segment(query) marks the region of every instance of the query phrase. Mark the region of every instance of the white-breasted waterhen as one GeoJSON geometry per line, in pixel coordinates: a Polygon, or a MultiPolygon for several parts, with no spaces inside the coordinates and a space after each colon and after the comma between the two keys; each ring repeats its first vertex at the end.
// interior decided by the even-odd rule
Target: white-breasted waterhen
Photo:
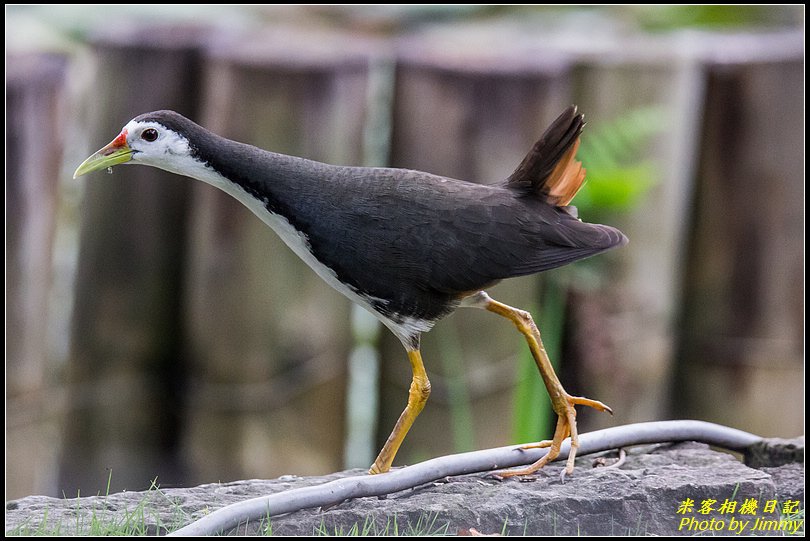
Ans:
{"type": "Polygon", "coordinates": [[[292,250],[332,287],[373,313],[402,341],[414,372],[407,405],[369,472],[374,474],[388,471],[404,438],[429,397],[431,387],[420,355],[420,336],[460,306],[482,308],[509,319],[525,337],[549,393],[558,419],[553,439],[533,445],[551,448],[546,457],[526,468],[501,473],[508,476],[534,472],[558,455],[561,442],[570,435],[572,443],[565,472],[572,473],[577,444],[575,404],[611,412],[603,403],[567,394],[556,376],[530,313],[493,301],[483,290],[506,278],[528,275],[555,268],[627,243],[626,237],[615,228],[580,222],[573,207],[567,206],[584,181],[585,171],[575,157],[584,123],[583,116],[571,105],[553,123],[507,180],[495,185],[481,185],[412,170],[337,166],[271,152],[219,137],[177,113],[165,110],[144,114],[130,121],[113,141],[81,163],[74,177],[123,163],[145,164],[197,179],[217,187],[239,200],[276,232],[292,250]]]}

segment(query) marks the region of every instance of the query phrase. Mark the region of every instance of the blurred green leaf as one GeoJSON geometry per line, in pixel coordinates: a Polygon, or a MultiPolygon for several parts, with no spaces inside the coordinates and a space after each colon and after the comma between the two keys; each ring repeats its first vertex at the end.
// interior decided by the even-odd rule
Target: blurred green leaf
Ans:
{"type": "Polygon", "coordinates": [[[576,205],[581,209],[593,210],[598,208],[600,213],[609,212],[618,213],[634,207],[651,186],[655,184],[652,165],[648,163],[644,163],[633,166],[612,168],[600,170],[599,174],[590,175],[587,184],[587,190],[583,188],[581,195],[576,199],[576,205]]]}
{"type": "Polygon", "coordinates": [[[587,171],[586,182],[574,201],[581,214],[590,216],[603,214],[626,212],[638,204],[644,195],[656,182],[655,165],[644,157],[652,137],[661,132],[666,124],[663,110],[659,107],[645,107],[632,110],[607,123],[589,130],[587,137],[583,137],[578,155],[587,171]]]}
{"type": "Polygon", "coordinates": [[[790,6],[757,5],[671,5],[667,6],[649,5],[633,9],[637,18],[640,27],[650,31],[665,31],[683,28],[730,29],[769,26],[779,26],[792,23],[795,16],[790,6]]]}

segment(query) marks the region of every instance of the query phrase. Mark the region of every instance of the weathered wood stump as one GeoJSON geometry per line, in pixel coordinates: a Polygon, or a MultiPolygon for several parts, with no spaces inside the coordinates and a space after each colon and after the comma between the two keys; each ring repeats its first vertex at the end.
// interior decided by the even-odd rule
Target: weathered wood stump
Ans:
{"type": "MultiPolygon", "coordinates": [[[[186,221],[191,184],[158,169],[131,165],[117,167],[113,176],[97,173],[87,178],[83,204],[68,380],[68,402],[58,489],[66,494],[93,493],[104,488],[111,468],[113,490],[143,488],[157,476],[169,483],[184,480],[182,459],[177,455],[179,430],[182,420],[184,371],[181,313],[186,242],[186,221]]],[[[123,125],[138,114],[159,109],[172,109],[193,117],[198,109],[201,61],[199,36],[196,29],[148,25],[115,29],[92,40],[96,75],[86,90],[93,104],[82,127],[92,134],[92,151],[109,142],[123,125]]]]}
{"type": "Polygon", "coordinates": [[[697,187],[682,319],[681,363],[678,374],[679,397],[675,404],[676,415],[695,416],[768,435],[803,433],[804,361],[804,297],[803,293],[805,177],[802,158],[804,151],[797,137],[804,132],[803,97],[804,84],[802,38],[798,35],[780,37],[754,36],[726,44],[727,53],[709,58],[697,187]]]}
{"type": "Polygon", "coordinates": [[[6,492],[11,497],[34,493],[50,493],[56,471],[59,427],[63,402],[62,384],[56,376],[57,370],[49,351],[49,307],[52,276],[52,256],[58,204],[58,184],[62,155],[63,91],[67,68],[67,58],[58,55],[32,54],[7,55],[6,64],[6,213],[6,412],[6,461],[10,466],[6,471],[6,492]]]}

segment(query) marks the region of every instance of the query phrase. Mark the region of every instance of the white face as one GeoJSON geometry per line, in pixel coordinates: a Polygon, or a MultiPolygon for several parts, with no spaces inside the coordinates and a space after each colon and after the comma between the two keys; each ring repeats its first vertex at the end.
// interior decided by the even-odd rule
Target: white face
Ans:
{"type": "Polygon", "coordinates": [[[179,133],[168,128],[158,121],[142,120],[143,121],[131,120],[113,141],[89,157],[79,166],[74,174],[74,178],[91,172],[116,166],[122,164],[141,164],[159,168],[174,173],[195,178],[224,189],[230,183],[207,164],[195,157],[188,139],[179,133]]]}
{"type": "Polygon", "coordinates": [[[188,142],[186,138],[156,122],[140,122],[132,120],[123,128],[126,132],[127,144],[133,150],[132,161],[160,168],[166,170],[176,172],[184,163],[188,164],[188,160],[193,160],[188,142]]]}

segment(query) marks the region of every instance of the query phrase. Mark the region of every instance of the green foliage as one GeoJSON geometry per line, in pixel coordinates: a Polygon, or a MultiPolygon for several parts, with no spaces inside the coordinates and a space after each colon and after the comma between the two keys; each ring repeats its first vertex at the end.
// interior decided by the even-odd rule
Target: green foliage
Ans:
{"type": "Polygon", "coordinates": [[[363,524],[356,523],[350,527],[336,526],[330,529],[323,523],[315,530],[314,535],[321,536],[425,536],[448,535],[449,522],[442,525],[437,525],[438,513],[425,513],[420,516],[415,524],[409,523],[401,528],[397,515],[386,517],[384,526],[379,526],[375,517],[371,516],[366,517],[363,524]]]}
{"type": "Polygon", "coordinates": [[[440,358],[445,374],[448,397],[448,403],[451,420],[453,447],[456,452],[472,451],[475,447],[474,440],[475,429],[473,420],[472,403],[467,385],[465,380],[466,374],[463,355],[463,346],[455,322],[443,328],[444,333],[439,340],[440,358]]]}
{"type": "Polygon", "coordinates": [[[797,536],[805,536],[805,528],[804,524],[805,514],[805,509],[800,509],[797,513],[793,514],[788,514],[782,513],[779,518],[780,520],[797,521],[801,521],[801,527],[797,529],[795,533],[790,533],[790,535],[797,536]]]}
{"type": "Polygon", "coordinates": [[[161,491],[155,478],[151,483],[150,487],[141,500],[131,509],[125,508],[113,514],[109,512],[98,512],[106,509],[105,498],[110,495],[109,491],[112,471],[110,471],[106,494],[89,509],[82,509],[80,495],[77,495],[77,505],[73,513],[75,522],[69,530],[61,520],[50,521],[48,510],[44,511],[42,519],[35,526],[29,523],[22,524],[7,532],[6,536],[62,536],[66,535],[117,536],[140,536],[155,535],[159,532],[174,531],[190,520],[187,514],[161,491]],[[175,513],[171,524],[162,523],[160,515],[155,508],[155,503],[153,497],[156,493],[161,499],[170,503],[175,513]]]}
{"type": "Polygon", "coordinates": [[[790,7],[786,6],[758,5],[671,5],[667,6],[651,5],[632,9],[637,19],[640,27],[650,31],[669,31],[683,28],[720,29],[736,29],[756,27],[784,25],[791,23],[793,18],[790,7]]]}
{"type": "Polygon", "coordinates": [[[542,380],[538,373],[533,357],[528,347],[522,347],[518,359],[519,366],[517,383],[514,390],[513,399],[512,443],[526,443],[539,440],[550,435],[550,402],[542,380]]]}
{"type": "Polygon", "coordinates": [[[658,107],[646,107],[632,110],[609,122],[595,127],[588,126],[587,136],[583,136],[578,156],[587,171],[585,184],[574,200],[581,214],[591,220],[596,216],[626,212],[639,204],[643,196],[655,183],[655,167],[651,160],[643,157],[651,138],[662,131],[666,124],[664,112],[658,107]]]}

